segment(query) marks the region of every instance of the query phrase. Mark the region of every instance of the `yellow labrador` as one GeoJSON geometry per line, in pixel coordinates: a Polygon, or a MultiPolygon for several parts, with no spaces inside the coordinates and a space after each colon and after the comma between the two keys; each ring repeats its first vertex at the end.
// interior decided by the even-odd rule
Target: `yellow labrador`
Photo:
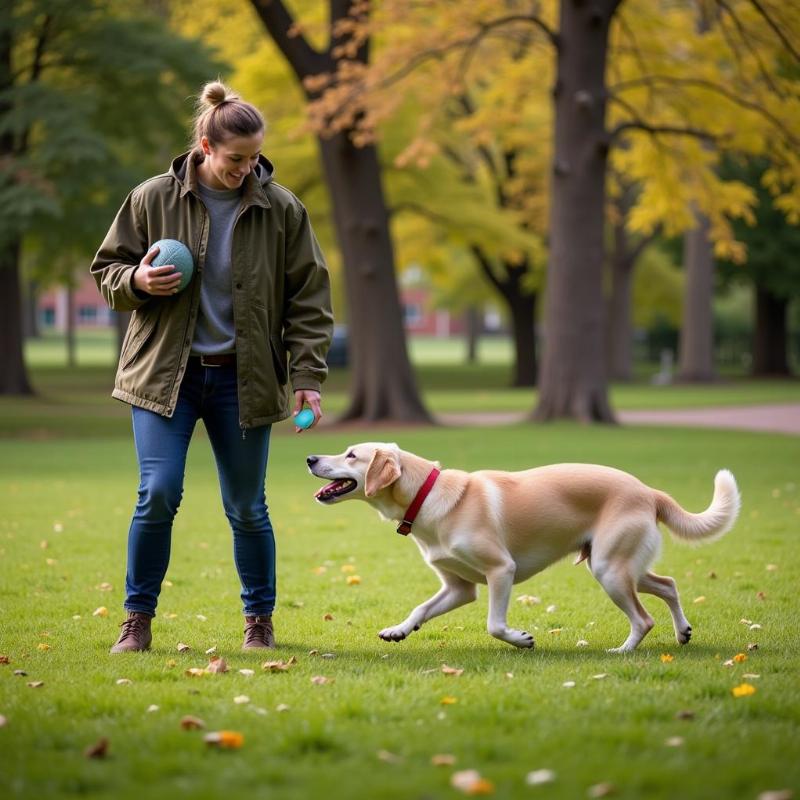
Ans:
{"type": "Polygon", "coordinates": [[[678,643],[688,643],[692,630],[681,607],[674,579],[648,571],[660,551],[661,535],[656,522],[664,522],[677,538],[694,542],[720,537],[732,527],[740,509],[740,496],[733,475],[725,469],[717,472],[712,503],[703,513],[689,513],[667,494],[649,487],[630,474],[604,466],[584,464],[556,464],[519,472],[440,470],[439,465],[387,443],[356,443],[340,455],[308,456],[307,463],[311,474],[332,481],[316,493],[316,500],[327,505],[351,498],[365,500],[386,519],[402,521],[398,533],[411,533],[425,560],[441,579],[441,589],[398,624],[380,631],[380,638],[400,642],[427,621],[474,600],[478,582],[489,585],[488,633],[519,648],[534,647],[531,634],[507,626],[507,613],[512,587],[572,552],[579,553],[576,564],[585,559],[593,575],[631,622],[630,635],[614,652],[632,651],[655,624],[639,600],[637,591],[653,594],[665,601],[670,610],[678,643]]]}

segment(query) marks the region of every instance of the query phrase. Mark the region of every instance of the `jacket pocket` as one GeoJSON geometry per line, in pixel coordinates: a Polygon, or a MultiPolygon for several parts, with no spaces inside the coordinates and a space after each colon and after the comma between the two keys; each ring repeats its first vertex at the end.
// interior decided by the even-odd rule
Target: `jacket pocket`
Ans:
{"type": "Polygon", "coordinates": [[[270,337],[270,345],[276,376],[280,385],[286,385],[288,380],[287,353],[282,340],[279,336],[272,334],[270,337]]]}
{"type": "Polygon", "coordinates": [[[146,343],[154,333],[160,312],[160,308],[153,310],[142,319],[142,312],[136,312],[131,322],[129,331],[120,358],[120,370],[124,370],[132,364],[146,343]]]}

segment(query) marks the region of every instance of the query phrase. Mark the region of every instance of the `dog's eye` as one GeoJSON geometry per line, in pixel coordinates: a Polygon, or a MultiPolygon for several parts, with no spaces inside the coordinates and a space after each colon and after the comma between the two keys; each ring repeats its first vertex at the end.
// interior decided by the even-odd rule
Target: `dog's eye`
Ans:
{"type": "Polygon", "coordinates": [[[356,458],[356,454],[353,452],[355,451],[351,451],[347,453],[346,458],[349,459],[354,459],[356,458]]]}

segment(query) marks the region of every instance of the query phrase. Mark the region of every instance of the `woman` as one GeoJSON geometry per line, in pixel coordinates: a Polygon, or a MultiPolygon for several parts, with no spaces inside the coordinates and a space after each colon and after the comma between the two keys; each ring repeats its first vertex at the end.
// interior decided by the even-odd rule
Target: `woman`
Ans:
{"type": "Polygon", "coordinates": [[[122,348],[112,396],[130,404],[140,475],[138,500],[129,531],[125,608],[128,614],[112,653],[149,649],[152,637],[150,627],[169,560],[172,523],[180,503],[187,449],[197,419],[203,419],[216,459],[224,508],[233,531],[235,561],[241,582],[245,621],[244,649],[275,647],[271,615],[275,604],[275,550],[264,490],[271,424],[289,416],[289,384],[294,395],[294,414],[308,404],[317,422],[321,416],[320,387],[327,374],[325,359],[332,332],[329,280],[325,263],[304,207],[290,191],[273,181],[273,166],[261,153],[266,125],[259,111],[216,81],[205,86],[199,100],[192,149],[174,160],[168,172],[145,181],[129,194],[90,267],[105,300],[114,311],[134,311],[122,348]],[[179,293],[180,274],[170,265],[154,267],[151,262],[159,250],[150,245],[163,238],[178,239],[191,249],[196,269],[190,284],[179,293]]]}

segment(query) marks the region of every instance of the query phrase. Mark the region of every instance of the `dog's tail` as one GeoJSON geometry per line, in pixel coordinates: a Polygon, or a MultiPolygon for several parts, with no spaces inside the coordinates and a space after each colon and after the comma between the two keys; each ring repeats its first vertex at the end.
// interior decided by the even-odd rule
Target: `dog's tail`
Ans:
{"type": "Polygon", "coordinates": [[[740,494],[734,476],[730,471],[723,469],[716,473],[713,499],[709,507],[701,513],[691,513],[682,508],[674,499],[664,492],[655,490],[657,519],[665,523],[672,533],[681,540],[697,542],[714,540],[721,537],[732,528],[739,514],[741,502],[740,494]]]}

